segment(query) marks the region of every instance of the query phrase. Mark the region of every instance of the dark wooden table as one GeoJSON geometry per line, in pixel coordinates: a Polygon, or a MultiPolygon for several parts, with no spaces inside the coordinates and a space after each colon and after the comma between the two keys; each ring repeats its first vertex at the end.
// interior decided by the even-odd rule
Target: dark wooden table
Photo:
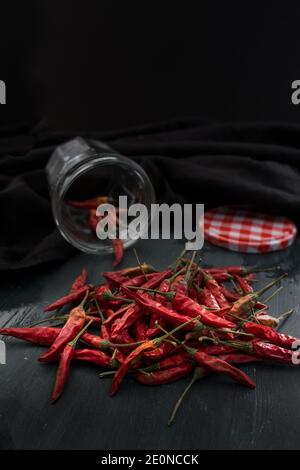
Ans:
{"type": "MultiPolygon", "coordinates": [[[[300,420],[300,370],[296,368],[263,364],[243,367],[257,383],[256,391],[247,390],[222,377],[212,376],[196,384],[187,398],[173,426],[169,429],[166,424],[170,411],[188,380],[159,387],[146,387],[125,379],[118,396],[109,398],[110,379],[99,379],[97,367],[74,363],[65,393],[55,405],[50,405],[50,395],[57,365],[41,365],[36,361],[43,348],[6,338],[7,365],[0,365],[0,448],[5,449],[208,449],[283,449],[300,448],[299,426],[300,420]]],[[[100,258],[79,254],[62,265],[11,276],[6,280],[1,276],[0,317],[0,326],[25,326],[44,317],[43,307],[64,293],[83,266],[88,268],[90,281],[95,283],[101,280],[101,272],[111,268],[111,256],[100,258]]],[[[258,256],[233,253],[207,244],[203,250],[203,261],[206,265],[241,264],[267,266],[279,264],[289,272],[289,278],[283,281],[284,291],[271,301],[272,311],[276,314],[295,306],[295,314],[283,325],[282,330],[300,336],[300,327],[298,307],[299,298],[300,246],[299,240],[290,248],[282,252],[258,256]]],[[[160,269],[171,262],[178,254],[183,245],[178,242],[162,241],[144,241],[137,245],[141,259],[149,261],[160,269]]],[[[124,264],[131,265],[134,261],[132,253],[127,252],[124,264]]],[[[263,285],[272,275],[262,274],[258,286],[263,285]]]]}

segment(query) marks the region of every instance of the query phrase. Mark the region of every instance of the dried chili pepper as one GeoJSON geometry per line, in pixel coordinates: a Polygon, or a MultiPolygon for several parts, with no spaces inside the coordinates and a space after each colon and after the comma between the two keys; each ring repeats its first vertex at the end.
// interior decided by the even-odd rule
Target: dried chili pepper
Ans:
{"type": "Polygon", "coordinates": [[[253,288],[246,279],[241,276],[237,274],[235,276],[234,274],[234,279],[236,279],[238,283],[239,286],[244,294],[252,293],[253,292],[253,288]]]}
{"type": "Polygon", "coordinates": [[[67,200],[67,204],[75,208],[86,209],[96,209],[99,205],[107,203],[110,199],[106,196],[99,196],[94,198],[81,201],[71,200],[67,200]]]}
{"type": "Polygon", "coordinates": [[[192,322],[190,318],[187,322],[178,326],[171,331],[158,338],[144,342],[131,352],[124,361],[121,366],[116,373],[113,378],[111,392],[111,396],[115,395],[119,388],[121,382],[124,377],[128,371],[132,366],[146,351],[150,351],[158,347],[171,335],[178,331],[192,322]]]}
{"type": "Polygon", "coordinates": [[[126,312],[122,317],[121,319],[117,319],[113,325],[112,326],[111,331],[111,335],[112,339],[119,336],[122,332],[123,330],[128,328],[136,322],[141,313],[140,307],[138,305],[134,305],[129,307],[126,312]]]}
{"type": "Polygon", "coordinates": [[[172,306],[176,311],[183,312],[187,315],[191,316],[199,316],[202,323],[206,325],[218,328],[232,328],[236,325],[232,322],[222,318],[213,313],[206,310],[197,303],[188,297],[180,294],[176,294],[172,302],[172,306]]]}
{"type": "Polygon", "coordinates": [[[70,294],[59,299],[44,309],[45,312],[52,311],[60,308],[71,303],[77,302],[83,299],[89,291],[91,287],[87,285],[75,291],[70,294]]]}
{"type": "Polygon", "coordinates": [[[71,293],[75,292],[84,287],[85,287],[87,279],[87,273],[86,269],[83,269],[80,275],[76,278],[71,287],[70,292],[71,293]]]}
{"type": "Polygon", "coordinates": [[[225,298],[230,302],[234,302],[240,298],[240,295],[238,293],[234,292],[229,289],[228,290],[225,286],[221,286],[221,290],[225,298]]]}
{"type": "Polygon", "coordinates": [[[294,309],[291,309],[286,312],[282,314],[278,317],[274,317],[265,313],[265,311],[263,311],[255,313],[255,319],[258,323],[275,328],[279,326],[280,322],[284,321],[287,318],[293,313],[294,309]]]}
{"type": "Polygon", "coordinates": [[[273,286],[286,276],[284,273],[283,275],[276,279],[271,282],[258,291],[256,292],[250,293],[243,296],[238,300],[234,303],[229,313],[237,317],[242,317],[246,315],[246,317],[254,306],[257,298],[273,286]]]}
{"type": "Polygon", "coordinates": [[[196,286],[196,289],[198,293],[197,298],[199,303],[207,307],[215,309],[219,309],[220,307],[215,297],[211,291],[206,287],[202,289],[196,286]]]}
{"type": "Polygon", "coordinates": [[[135,379],[140,383],[144,385],[160,385],[170,383],[185,377],[193,370],[194,366],[190,363],[187,362],[178,366],[168,369],[161,370],[148,373],[144,373],[140,372],[135,375],[135,379]]]}
{"type": "Polygon", "coordinates": [[[150,336],[148,334],[148,330],[146,322],[144,316],[140,316],[137,320],[135,324],[134,330],[135,336],[136,341],[143,341],[148,338],[150,338],[150,336]]]}
{"type": "Polygon", "coordinates": [[[255,323],[249,322],[245,322],[243,325],[243,330],[254,335],[258,338],[265,340],[273,344],[284,347],[290,348],[297,342],[297,338],[293,336],[288,335],[274,331],[271,327],[255,323]]]}
{"type": "Polygon", "coordinates": [[[218,356],[221,360],[225,361],[231,364],[246,364],[250,363],[259,362],[261,361],[261,359],[255,356],[250,356],[252,355],[241,353],[235,352],[233,353],[228,353],[218,356]]]}
{"type": "Polygon", "coordinates": [[[211,356],[201,351],[191,347],[184,345],[185,350],[187,351],[200,366],[210,371],[223,374],[228,376],[237,382],[249,388],[255,388],[255,384],[249,376],[242,371],[232,366],[225,361],[222,360],[217,357],[211,356]]]}
{"type": "Polygon", "coordinates": [[[86,313],[83,307],[86,297],[85,298],[80,305],[72,309],[70,313],[69,317],[67,321],[61,330],[58,336],[51,346],[50,349],[39,358],[39,361],[44,362],[50,361],[55,357],[62,351],[69,341],[73,340],[76,335],[80,332],[84,325],[86,321],[86,313]]]}
{"type": "Polygon", "coordinates": [[[75,360],[91,363],[101,367],[109,368],[112,366],[111,361],[111,357],[103,352],[99,350],[96,350],[85,348],[81,349],[76,349],[74,353],[73,358],[75,360]]]}
{"type": "Polygon", "coordinates": [[[61,354],[58,368],[55,382],[54,387],[51,398],[53,404],[60,397],[63,391],[67,378],[68,378],[70,365],[75,352],[75,348],[78,340],[83,333],[88,327],[92,323],[93,319],[90,322],[86,324],[82,330],[67,344],[61,354]]]}
{"type": "Polygon", "coordinates": [[[154,359],[157,360],[163,358],[172,353],[178,349],[178,346],[174,345],[175,344],[165,342],[158,347],[151,351],[145,352],[144,356],[150,359],[154,359]]]}
{"type": "Polygon", "coordinates": [[[296,352],[264,341],[260,339],[254,339],[251,341],[227,341],[226,344],[233,347],[238,350],[242,351],[248,354],[256,356],[262,359],[280,363],[293,364],[293,356],[296,352]]]}
{"type": "Polygon", "coordinates": [[[10,336],[30,342],[36,344],[44,346],[48,346],[52,344],[57,337],[61,330],[60,328],[46,327],[33,327],[31,328],[0,328],[0,335],[10,336]]]}
{"type": "Polygon", "coordinates": [[[215,279],[209,274],[204,271],[202,273],[204,281],[205,287],[209,290],[210,290],[213,295],[215,298],[218,304],[221,308],[230,306],[227,300],[222,292],[221,288],[215,279]]]}
{"type": "Polygon", "coordinates": [[[191,359],[190,357],[187,353],[183,351],[168,357],[164,358],[163,358],[159,361],[146,367],[141,370],[145,372],[150,372],[152,371],[168,369],[173,367],[178,366],[187,362],[191,363],[191,359]]]}
{"type": "MultiPolygon", "coordinates": [[[[175,311],[150,298],[151,297],[146,297],[138,293],[134,292],[130,289],[126,288],[125,290],[126,294],[134,300],[139,305],[146,310],[158,315],[158,316],[167,320],[172,324],[176,325],[180,325],[185,323],[191,319],[188,316],[179,314],[175,311]]],[[[190,325],[195,328],[197,326],[195,322],[195,325],[190,325]]]]}
{"type": "Polygon", "coordinates": [[[116,239],[112,239],[112,244],[114,252],[115,260],[114,258],[113,266],[118,266],[121,262],[124,256],[124,247],[123,242],[121,239],[117,238],[116,239]]]}

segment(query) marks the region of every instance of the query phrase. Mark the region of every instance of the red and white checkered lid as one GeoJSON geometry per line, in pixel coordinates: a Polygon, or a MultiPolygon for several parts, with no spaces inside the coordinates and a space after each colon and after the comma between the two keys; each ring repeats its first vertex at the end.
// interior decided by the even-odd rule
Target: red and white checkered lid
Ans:
{"type": "Polygon", "coordinates": [[[294,223],[286,217],[279,217],[255,212],[247,209],[247,206],[222,206],[204,213],[204,229],[205,239],[216,245],[224,247],[233,251],[252,253],[258,253],[276,251],[284,249],[292,244],[297,234],[297,229],[294,223]]]}

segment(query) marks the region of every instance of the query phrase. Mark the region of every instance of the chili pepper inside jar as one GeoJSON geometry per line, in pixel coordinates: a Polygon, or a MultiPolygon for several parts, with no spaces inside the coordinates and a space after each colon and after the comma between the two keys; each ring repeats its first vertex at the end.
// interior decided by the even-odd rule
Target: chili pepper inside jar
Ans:
{"type": "MultiPolygon", "coordinates": [[[[155,193],[150,180],[143,168],[133,161],[121,155],[107,145],[100,141],[88,140],[78,137],[57,147],[50,159],[46,168],[52,203],[52,208],[55,221],[59,230],[65,239],[74,246],[84,252],[94,254],[117,251],[111,239],[102,239],[97,228],[98,222],[102,219],[97,210],[103,204],[116,208],[110,212],[106,212],[104,217],[116,222],[116,232],[113,236],[122,240],[122,245],[126,248],[134,244],[137,238],[127,229],[131,217],[122,218],[122,212],[127,211],[120,204],[120,196],[127,196],[122,200],[128,209],[133,204],[143,204],[147,209],[148,214],[143,220],[143,228],[146,232],[151,220],[151,204],[155,203],[155,193]],[[127,225],[121,222],[127,219],[127,225]]],[[[120,253],[117,258],[121,258],[120,253]]]]}

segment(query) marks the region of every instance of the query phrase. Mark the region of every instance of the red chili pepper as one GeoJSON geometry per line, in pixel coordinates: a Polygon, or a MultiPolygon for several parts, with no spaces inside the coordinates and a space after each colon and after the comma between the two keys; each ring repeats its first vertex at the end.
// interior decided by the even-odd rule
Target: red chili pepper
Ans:
{"type": "MultiPolygon", "coordinates": [[[[156,314],[160,317],[165,319],[172,324],[176,325],[180,325],[186,323],[191,318],[187,316],[179,314],[173,310],[150,298],[149,296],[147,297],[136,292],[134,294],[130,289],[123,289],[129,297],[136,301],[137,304],[147,311],[156,314]]],[[[196,321],[195,324],[189,325],[193,328],[197,327],[196,326],[196,321]]]]}
{"type": "Polygon", "coordinates": [[[219,328],[232,328],[236,325],[232,322],[222,318],[213,313],[208,311],[202,307],[196,302],[189,298],[189,297],[176,294],[172,302],[172,306],[176,311],[183,312],[187,315],[195,317],[199,316],[202,323],[209,326],[219,328]]]}
{"type": "Polygon", "coordinates": [[[288,349],[263,341],[259,339],[253,339],[255,340],[245,342],[239,341],[230,341],[226,343],[229,345],[234,347],[237,349],[247,353],[247,354],[254,355],[260,358],[271,361],[281,363],[293,364],[293,356],[296,352],[288,349]]]}
{"type": "Polygon", "coordinates": [[[112,381],[111,395],[115,395],[118,390],[122,380],[125,376],[128,371],[133,365],[145,352],[150,351],[160,346],[169,336],[174,335],[178,331],[192,322],[190,318],[188,321],[181,325],[176,327],[171,331],[158,338],[144,342],[131,352],[124,361],[121,366],[115,374],[112,381]]]}
{"type": "Polygon", "coordinates": [[[86,269],[83,269],[81,274],[76,278],[71,287],[70,292],[71,293],[75,292],[84,287],[85,287],[87,279],[87,273],[86,269]]]}
{"type": "Polygon", "coordinates": [[[0,335],[10,336],[30,342],[36,344],[44,346],[48,346],[52,344],[57,337],[61,330],[60,328],[40,327],[33,327],[31,328],[0,328],[0,335]]]}
{"type": "Polygon", "coordinates": [[[229,289],[228,290],[225,286],[221,286],[221,290],[226,299],[230,302],[234,302],[240,298],[240,295],[238,293],[234,292],[229,289]]]}
{"type": "Polygon", "coordinates": [[[110,292],[110,291],[107,284],[103,284],[95,289],[95,298],[102,309],[104,309],[111,308],[109,309],[120,308],[123,304],[124,306],[124,300],[120,299],[121,300],[114,300],[112,295],[111,298],[108,298],[107,293],[110,292]]]}
{"type": "Polygon", "coordinates": [[[220,307],[215,297],[211,291],[205,287],[205,288],[199,290],[198,293],[198,299],[199,303],[210,308],[217,309],[221,308],[220,307]]]}
{"type": "Polygon", "coordinates": [[[111,340],[111,334],[109,326],[105,324],[101,324],[101,328],[100,329],[102,338],[109,341],[111,340]]]}
{"type": "Polygon", "coordinates": [[[217,302],[221,308],[230,306],[229,305],[229,303],[226,299],[222,292],[221,288],[215,279],[209,274],[204,271],[203,272],[203,276],[205,285],[207,289],[211,291],[215,298],[217,302]]]}
{"type": "Polygon", "coordinates": [[[60,308],[71,303],[77,302],[83,299],[88,291],[90,290],[90,286],[87,285],[70,294],[59,299],[44,309],[45,312],[50,311],[52,311],[60,308]]]}
{"type": "MultiPolygon", "coordinates": [[[[162,282],[166,281],[168,277],[172,274],[172,270],[170,269],[168,269],[160,273],[154,273],[156,274],[141,286],[144,288],[153,289],[159,286],[162,282]]],[[[123,284],[122,287],[124,286],[123,284]]]]}
{"type": "Polygon", "coordinates": [[[120,284],[121,285],[125,287],[133,287],[131,286],[138,287],[144,285],[149,281],[153,279],[156,279],[159,273],[152,273],[150,274],[144,274],[136,276],[132,278],[127,279],[127,280],[120,284]],[[147,280],[145,283],[145,276],[147,280]]]}
{"type": "Polygon", "coordinates": [[[134,326],[134,330],[136,341],[143,341],[148,338],[150,338],[148,335],[148,330],[145,318],[144,316],[140,316],[137,320],[134,326]]]}
{"type": "Polygon", "coordinates": [[[89,345],[93,346],[94,348],[101,349],[106,349],[112,346],[111,342],[106,339],[102,338],[103,337],[98,336],[85,332],[82,336],[82,340],[89,345]]]}
{"type": "Polygon", "coordinates": [[[296,337],[288,335],[274,331],[271,327],[255,323],[250,322],[246,322],[242,325],[245,332],[255,335],[256,337],[267,341],[273,344],[284,347],[291,348],[298,341],[296,337]]]}
{"type": "Polygon", "coordinates": [[[256,356],[252,356],[247,354],[235,352],[236,353],[229,353],[218,356],[221,360],[225,361],[231,364],[245,364],[259,362],[262,360],[256,356]]]}
{"type": "Polygon", "coordinates": [[[117,238],[118,239],[112,239],[112,244],[114,252],[115,259],[113,263],[113,266],[118,266],[121,262],[124,256],[124,247],[123,242],[122,240],[117,238]]]}
{"type": "Polygon", "coordinates": [[[235,275],[234,277],[237,281],[244,294],[251,293],[253,292],[253,288],[252,287],[246,279],[238,275],[235,275]]]}
{"type": "Polygon", "coordinates": [[[229,313],[237,317],[241,317],[242,318],[249,315],[249,313],[254,306],[257,298],[282,279],[287,276],[284,274],[277,279],[271,282],[257,292],[250,293],[243,296],[238,300],[234,303],[229,313]]]}
{"type": "Polygon", "coordinates": [[[198,347],[198,350],[206,353],[207,354],[215,356],[215,355],[228,354],[236,351],[236,349],[234,347],[223,344],[208,344],[210,345],[202,346],[198,347]]]}
{"type": "Polygon", "coordinates": [[[180,352],[170,357],[164,358],[160,361],[149,367],[155,367],[155,370],[162,370],[167,369],[178,366],[182,364],[184,364],[188,362],[191,362],[190,357],[186,352],[180,352]]]}
{"type": "Polygon", "coordinates": [[[140,383],[147,385],[160,385],[170,383],[185,377],[193,370],[194,366],[191,363],[187,363],[168,369],[161,370],[148,373],[137,373],[134,378],[140,383]]]}
{"type": "Polygon", "coordinates": [[[105,324],[109,326],[114,323],[116,319],[123,315],[131,306],[132,305],[128,304],[123,307],[122,307],[115,312],[108,316],[105,321],[105,324]]]}
{"type": "Polygon", "coordinates": [[[88,327],[92,323],[92,319],[77,335],[72,341],[67,344],[64,349],[61,355],[57,372],[56,379],[54,387],[52,394],[52,403],[54,403],[61,395],[65,385],[67,379],[69,374],[70,365],[75,352],[75,348],[78,340],[81,335],[88,327]]]}
{"type": "Polygon", "coordinates": [[[249,376],[242,371],[232,366],[225,361],[222,360],[217,357],[211,356],[205,353],[194,348],[191,348],[185,345],[184,346],[185,350],[188,352],[199,365],[210,371],[223,374],[228,376],[240,384],[250,388],[255,388],[255,384],[249,376]]]}
{"type": "Polygon", "coordinates": [[[94,198],[81,201],[71,200],[67,200],[67,204],[75,208],[93,209],[97,209],[99,205],[109,202],[109,198],[105,196],[99,196],[94,198]]]}
{"type": "Polygon", "coordinates": [[[168,323],[165,319],[161,318],[160,319],[157,315],[153,314],[151,317],[149,329],[147,329],[147,331],[146,335],[149,339],[156,336],[161,333],[161,328],[159,327],[167,328],[168,324],[168,323]],[[156,324],[159,320],[159,326],[156,326],[156,324]]]}
{"type": "Polygon", "coordinates": [[[56,379],[54,387],[51,398],[53,403],[60,397],[63,391],[69,372],[70,364],[75,351],[73,346],[71,344],[67,344],[64,349],[61,355],[59,365],[57,372],[56,379]]]}
{"type": "MultiPolygon", "coordinates": [[[[210,272],[210,273],[213,278],[219,283],[222,283],[228,281],[232,279],[232,275],[226,272],[210,272]]],[[[209,272],[209,271],[206,270],[206,272],[209,272]]]]}
{"type": "Polygon", "coordinates": [[[127,309],[126,313],[122,316],[122,318],[116,320],[111,329],[111,335],[112,339],[116,338],[117,337],[126,329],[133,325],[141,314],[141,311],[139,306],[138,305],[134,305],[127,309]]]}
{"type": "Polygon", "coordinates": [[[258,323],[275,328],[279,327],[280,322],[284,320],[292,314],[294,310],[292,309],[288,311],[275,318],[275,317],[269,315],[264,311],[259,312],[255,313],[255,318],[258,323]]]}
{"type": "Polygon", "coordinates": [[[107,282],[110,288],[113,288],[118,287],[129,279],[119,272],[104,272],[103,275],[107,282]]]}
{"type": "MultiPolygon", "coordinates": [[[[123,276],[134,277],[140,274],[150,273],[154,273],[156,270],[150,265],[146,263],[145,263],[140,264],[140,265],[128,268],[120,269],[122,270],[115,271],[112,273],[117,274],[123,276]]],[[[109,275],[109,272],[105,273],[109,275]]]]}
{"type": "Polygon", "coordinates": [[[172,353],[178,348],[177,346],[170,343],[163,343],[158,347],[151,351],[147,352],[145,352],[144,356],[150,359],[155,359],[157,360],[163,358],[172,353]]]}
{"type": "Polygon", "coordinates": [[[76,335],[80,332],[84,325],[86,321],[86,315],[85,311],[81,305],[71,310],[69,317],[67,321],[61,330],[58,336],[48,351],[42,355],[39,359],[39,361],[44,362],[50,361],[58,355],[62,351],[69,341],[73,340],[76,335]]]}
{"type": "Polygon", "coordinates": [[[111,363],[111,357],[103,352],[99,350],[96,350],[84,348],[85,349],[79,349],[75,350],[73,357],[74,361],[75,360],[91,363],[92,363],[101,367],[110,368],[112,364],[111,363]]]}

